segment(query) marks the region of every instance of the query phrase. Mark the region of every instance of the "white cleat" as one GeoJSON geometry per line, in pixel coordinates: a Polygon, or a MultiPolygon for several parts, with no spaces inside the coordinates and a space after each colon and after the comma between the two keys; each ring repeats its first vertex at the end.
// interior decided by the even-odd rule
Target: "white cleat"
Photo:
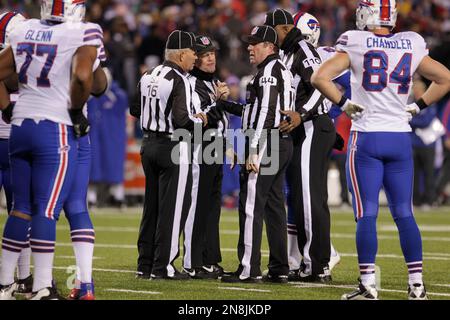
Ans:
{"type": "Polygon", "coordinates": [[[412,285],[409,285],[408,288],[408,300],[428,300],[427,293],[426,295],[426,290],[424,284],[416,283],[412,285]]]}
{"type": "Polygon", "coordinates": [[[59,295],[56,289],[56,288],[51,287],[47,287],[35,292],[34,292],[29,300],[65,300],[65,298],[59,295]]]}
{"type": "Polygon", "coordinates": [[[338,252],[336,250],[335,255],[331,255],[330,258],[328,265],[329,266],[329,270],[332,271],[334,267],[340,263],[341,259],[341,258],[338,252]]]}
{"type": "Polygon", "coordinates": [[[358,288],[354,291],[350,293],[342,295],[341,300],[378,300],[378,293],[375,285],[366,286],[364,285],[360,282],[358,288]]]}
{"type": "Polygon", "coordinates": [[[12,283],[12,284],[5,286],[0,285],[0,300],[16,300],[15,296],[14,295],[17,289],[17,287],[16,282],[12,283]]]}

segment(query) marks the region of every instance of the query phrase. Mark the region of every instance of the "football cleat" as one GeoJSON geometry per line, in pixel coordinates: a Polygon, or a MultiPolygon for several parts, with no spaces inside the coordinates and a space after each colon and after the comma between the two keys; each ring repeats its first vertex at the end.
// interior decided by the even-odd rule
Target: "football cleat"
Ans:
{"type": "Polygon", "coordinates": [[[29,300],[65,300],[65,298],[60,295],[57,291],[55,287],[47,287],[35,292],[34,292],[29,300]]]}
{"type": "Polygon", "coordinates": [[[284,284],[288,283],[288,275],[273,275],[269,273],[267,275],[263,276],[263,279],[261,279],[265,282],[272,283],[284,284]]]}
{"type": "Polygon", "coordinates": [[[32,293],[33,279],[32,275],[31,275],[24,279],[20,279],[16,281],[17,290],[16,290],[15,294],[22,295],[23,295],[27,298],[29,298],[30,297],[32,293]]]}
{"type": "Polygon", "coordinates": [[[427,293],[426,295],[426,290],[424,284],[416,283],[415,284],[409,285],[408,288],[408,300],[428,300],[427,293]]]}
{"type": "Polygon", "coordinates": [[[0,300],[16,300],[15,295],[14,297],[17,288],[17,284],[15,282],[7,286],[0,285],[0,300]]]}
{"type": "Polygon", "coordinates": [[[239,275],[239,273],[235,272],[236,273],[224,274],[221,278],[221,282],[228,283],[263,283],[262,276],[250,277],[245,277],[245,278],[239,275]]]}
{"type": "Polygon", "coordinates": [[[182,272],[180,272],[174,268],[174,273],[169,275],[170,274],[164,273],[165,274],[153,273],[151,275],[151,280],[188,280],[191,278],[189,274],[182,272]]]}
{"type": "Polygon", "coordinates": [[[72,288],[68,296],[67,295],[67,300],[78,300],[80,296],[80,289],[78,288],[72,288]]]}
{"type": "Polygon", "coordinates": [[[79,295],[79,300],[95,300],[94,292],[95,292],[93,283],[81,283],[81,285],[79,295]]]}
{"type": "Polygon", "coordinates": [[[378,292],[375,285],[366,286],[361,283],[361,280],[358,287],[355,291],[354,291],[350,293],[342,295],[341,300],[378,300],[378,292]]]}

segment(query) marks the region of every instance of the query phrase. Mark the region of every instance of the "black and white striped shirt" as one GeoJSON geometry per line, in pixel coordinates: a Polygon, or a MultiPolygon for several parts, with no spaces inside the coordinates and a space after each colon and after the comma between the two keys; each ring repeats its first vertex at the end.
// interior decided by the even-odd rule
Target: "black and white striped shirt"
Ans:
{"type": "MultiPolygon", "coordinates": [[[[193,91],[193,98],[194,108],[197,108],[195,113],[208,113],[212,111],[215,112],[212,109],[216,108],[215,93],[214,85],[218,81],[212,74],[204,72],[195,67],[190,73],[188,77],[193,91]]],[[[218,136],[225,137],[229,125],[229,121],[226,113],[218,111],[221,113],[215,113],[220,116],[213,125],[208,122],[208,127],[205,129],[217,129],[218,136]]]]}
{"type": "Polygon", "coordinates": [[[201,120],[193,117],[195,113],[192,102],[192,90],[188,79],[183,70],[176,64],[166,60],[163,64],[156,67],[149,73],[144,74],[141,79],[138,88],[140,99],[139,107],[135,104],[129,112],[136,117],[140,117],[141,128],[145,131],[161,132],[171,134],[176,129],[181,128],[193,131],[195,123],[201,123],[201,120]]]}
{"type": "Polygon", "coordinates": [[[295,92],[292,82],[292,75],[276,53],[267,57],[262,63],[258,65],[258,72],[247,86],[247,90],[246,105],[243,111],[242,120],[242,128],[244,132],[249,129],[255,130],[255,134],[250,141],[250,148],[256,148],[263,129],[277,129],[283,118],[279,110],[294,110],[295,92]]]}
{"type": "Polygon", "coordinates": [[[312,45],[305,41],[301,33],[297,28],[293,28],[288,34],[281,47],[282,51],[280,54],[281,58],[284,63],[292,73],[294,86],[296,90],[296,97],[295,108],[302,116],[303,122],[313,119],[317,115],[328,113],[329,105],[324,101],[325,97],[317,90],[312,85],[310,80],[314,71],[319,68],[322,62],[320,56],[312,45]]]}

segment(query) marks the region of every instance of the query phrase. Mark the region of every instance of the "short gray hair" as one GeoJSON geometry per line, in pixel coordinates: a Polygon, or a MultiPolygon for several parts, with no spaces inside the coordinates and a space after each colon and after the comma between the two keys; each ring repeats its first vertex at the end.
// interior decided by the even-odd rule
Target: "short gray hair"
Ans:
{"type": "Polygon", "coordinates": [[[176,61],[180,60],[180,54],[187,51],[192,50],[188,48],[180,49],[167,49],[166,47],[165,52],[165,60],[170,61],[176,61]]]}

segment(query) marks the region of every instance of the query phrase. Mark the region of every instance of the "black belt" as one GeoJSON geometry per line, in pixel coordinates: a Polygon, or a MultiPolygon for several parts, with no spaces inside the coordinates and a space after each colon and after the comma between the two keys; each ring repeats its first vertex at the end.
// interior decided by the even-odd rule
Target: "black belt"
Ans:
{"type": "Polygon", "coordinates": [[[170,139],[172,138],[172,134],[170,133],[164,132],[160,132],[147,130],[143,130],[144,132],[144,138],[158,138],[162,137],[170,139]]]}

